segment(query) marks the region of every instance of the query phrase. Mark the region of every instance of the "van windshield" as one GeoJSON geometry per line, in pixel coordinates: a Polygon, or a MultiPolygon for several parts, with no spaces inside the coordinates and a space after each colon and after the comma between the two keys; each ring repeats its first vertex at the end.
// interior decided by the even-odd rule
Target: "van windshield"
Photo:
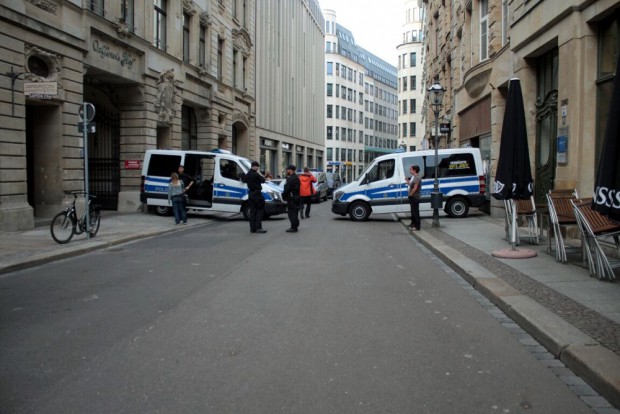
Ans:
{"type": "Polygon", "coordinates": [[[246,172],[250,170],[251,168],[251,161],[245,158],[239,158],[239,162],[241,163],[245,170],[244,172],[246,172]]]}

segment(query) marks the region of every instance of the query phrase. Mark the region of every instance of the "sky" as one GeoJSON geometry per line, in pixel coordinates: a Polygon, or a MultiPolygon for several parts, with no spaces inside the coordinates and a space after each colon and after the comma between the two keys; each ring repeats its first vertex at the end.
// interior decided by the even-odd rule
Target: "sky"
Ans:
{"type": "Polygon", "coordinates": [[[404,0],[318,0],[322,9],[335,10],[337,23],[351,31],[358,45],[394,66],[398,63],[398,56],[396,48],[402,41],[402,28],[405,19],[404,0]]]}

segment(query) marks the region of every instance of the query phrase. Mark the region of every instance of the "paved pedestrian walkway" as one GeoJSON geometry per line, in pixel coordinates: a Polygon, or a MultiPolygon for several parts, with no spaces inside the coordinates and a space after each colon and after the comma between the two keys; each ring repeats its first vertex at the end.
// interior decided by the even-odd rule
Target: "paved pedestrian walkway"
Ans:
{"type": "MultiPolygon", "coordinates": [[[[537,251],[537,257],[526,259],[499,259],[491,255],[494,250],[511,247],[505,236],[504,219],[491,218],[487,214],[475,213],[465,219],[453,219],[446,217],[440,218],[440,228],[432,228],[431,219],[423,219],[422,230],[411,234],[427,247],[518,323],[570,368],[589,382],[616,407],[620,407],[620,282],[601,281],[591,277],[578,258],[566,264],[556,263],[554,255],[546,254],[546,244],[544,240],[537,246],[522,241],[520,248],[537,251]]],[[[403,225],[408,225],[410,221],[406,215],[401,215],[403,225]]]]}

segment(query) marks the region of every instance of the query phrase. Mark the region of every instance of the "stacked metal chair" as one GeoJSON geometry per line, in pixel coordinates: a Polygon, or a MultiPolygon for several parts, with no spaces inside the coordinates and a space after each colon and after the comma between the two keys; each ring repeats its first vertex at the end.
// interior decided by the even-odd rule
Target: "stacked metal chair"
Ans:
{"type": "Polygon", "coordinates": [[[516,244],[519,245],[522,238],[528,239],[534,244],[539,244],[539,237],[538,220],[536,208],[533,196],[526,200],[504,200],[504,202],[506,213],[506,228],[505,226],[507,240],[510,240],[511,228],[513,221],[513,214],[516,214],[516,219],[521,218],[525,220],[527,225],[527,235],[520,235],[518,229],[518,225],[517,223],[516,240],[516,244]]]}
{"type": "Polygon", "coordinates": [[[578,198],[577,190],[550,190],[546,197],[548,206],[549,218],[547,232],[547,254],[554,250],[557,262],[565,263],[568,261],[567,252],[577,249],[579,252],[583,252],[583,247],[574,248],[570,247],[567,248],[562,234],[562,227],[575,226],[578,224],[574,214],[573,206],[570,201],[578,198]],[[551,248],[551,239],[554,239],[555,248],[551,248]]]}

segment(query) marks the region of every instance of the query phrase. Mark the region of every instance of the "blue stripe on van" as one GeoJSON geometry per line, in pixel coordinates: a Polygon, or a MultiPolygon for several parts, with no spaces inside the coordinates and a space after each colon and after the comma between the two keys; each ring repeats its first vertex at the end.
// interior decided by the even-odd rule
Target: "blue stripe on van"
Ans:
{"type": "MultiPolygon", "coordinates": [[[[366,195],[372,201],[376,201],[384,199],[394,199],[406,196],[407,183],[402,183],[398,186],[386,186],[374,188],[366,191],[358,191],[345,194],[340,200],[345,202],[357,195],[366,195]]],[[[439,186],[443,193],[447,194],[456,189],[461,190],[470,194],[478,194],[480,188],[478,176],[466,176],[464,177],[439,178],[439,186]]],[[[422,179],[421,196],[429,196],[433,190],[434,186],[434,179],[422,179]]]]}

